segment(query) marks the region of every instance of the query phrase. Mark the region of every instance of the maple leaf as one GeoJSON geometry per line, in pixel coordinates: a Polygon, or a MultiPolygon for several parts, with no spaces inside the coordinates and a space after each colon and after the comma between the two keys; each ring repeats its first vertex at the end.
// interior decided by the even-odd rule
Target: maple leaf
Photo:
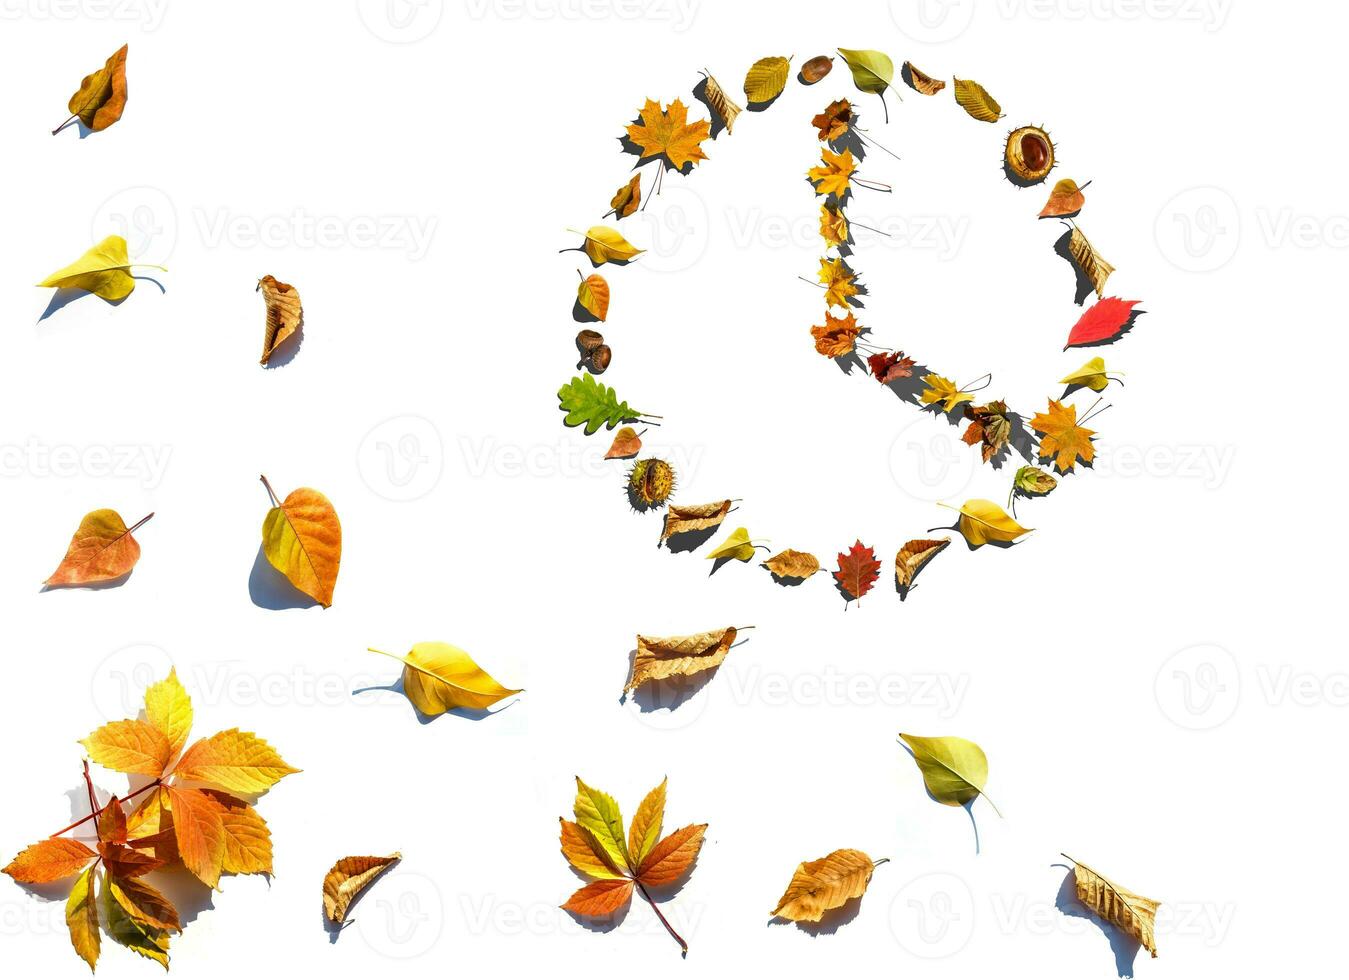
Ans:
{"type": "Polygon", "coordinates": [[[662,110],[658,102],[648,98],[640,113],[640,124],[633,123],[626,128],[629,140],[640,148],[642,159],[664,156],[670,166],[677,170],[707,158],[699,144],[710,136],[709,121],[701,120],[691,124],[687,123],[687,108],[678,98],[671,102],[667,110],[662,110]]]}
{"type": "Polygon", "coordinates": [[[820,283],[826,287],[825,300],[828,305],[844,307],[853,305],[850,298],[857,295],[859,290],[855,282],[856,274],[842,258],[831,259],[821,258],[818,276],[820,283]]]}
{"type": "Polygon", "coordinates": [[[965,417],[971,421],[961,438],[965,443],[972,446],[982,444],[982,459],[986,463],[999,453],[1009,440],[1012,432],[1011,422],[1007,415],[1007,407],[1005,401],[997,400],[982,406],[966,405],[965,410],[965,417]]]}
{"type": "Polygon", "coordinates": [[[686,954],[689,947],[661,914],[647,887],[666,888],[679,882],[690,870],[699,852],[707,824],[690,824],[660,839],[665,806],[666,780],[649,792],[640,805],[629,834],[624,835],[624,822],[618,806],[611,796],[587,785],[577,776],[577,793],[574,805],[575,823],[560,817],[560,839],[562,854],[575,870],[592,881],[577,891],[560,907],[576,915],[589,918],[609,918],[627,905],[635,889],[639,891],[686,954]]]}
{"type": "Polygon", "coordinates": [[[871,355],[866,359],[872,375],[879,383],[886,384],[896,380],[912,376],[912,369],[915,364],[913,359],[905,356],[901,350],[893,352],[879,352],[871,355]]]}
{"type": "Polygon", "coordinates": [[[811,123],[819,131],[819,139],[824,142],[832,142],[845,134],[849,129],[853,118],[852,107],[847,99],[840,99],[830,103],[823,112],[813,117],[811,123]]]}
{"type": "Polygon", "coordinates": [[[855,348],[855,341],[861,331],[851,311],[844,317],[835,317],[826,311],[824,326],[811,326],[811,333],[815,340],[815,349],[822,355],[833,358],[844,356],[853,352],[855,348]]]}
{"type": "Polygon", "coordinates": [[[865,546],[858,540],[847,553],[841,552],[837,554],[838,568],[833,574],[845,598],[845,602],[860,598],[870,591],[878,578],[880,563],[871,547],[865,546]]]}
{"type": "Polygon", "coordinates": [[[928,387],[920,394],[920,399],[923,405],[940,404],[945,412],[951,412],[962,403],[972,401],[974,396],[970,393],[962,391],[951,381],[942,376],[934,374],[928,374],[922,379],[928,387]]]}
{"type": "Polygon", "coordinates": [[[1132,309],[1141,301],[1136,300],[1126,301],[1113,296],[1100,300],[1085,310],[1071,330],[1063,349],[1076,346],[1090,346],[1108,343],[1129,329],[1135,318],[1143,312],[1132,309]]]}
{"type": "Polygon", "coordinates": [[[332,504],[321,492],[305,486],[294,490],[282,501],[277,498],[265,476],[261,480],[273,504],[262,524],[262,549],[269,563],[297,589],[326,608],[331,606],[340,564],[342,540],[340,521],[332,504]]]}
{"type": "Polygon", "coordinates": [[[1041,434],[1039,453],[1042,459],[1053,457],[1060,473],[1071,471],[1079,457],[1086,463],[1091,463],[1094,457],[1094,447],[1091,441],[1094,431],[1077,425],[1077,411],[1075,405],[1063,406],[1060,402],[1050,399],[1047,413],[1037,413],[1030,421],[1031,427],[1041,434]]]}
{"type": "Polygon", "coordinates": [[[851,176],[857,168],[850,149],[846,148],[839,154],[827,148],[822,148],[822,165],[811,168],[808,172],[808,178],[814,184],[816,195],[831,195],[840,200],[846,195],[849,189],[851,176]]]}
{"type": "Polygon", "coordinates": [[[827,202],[821,205],[820,226],[820,233],[829,247],[841,247],[847,244],[849,236],[848,223],[841,208],[827,202]]]}

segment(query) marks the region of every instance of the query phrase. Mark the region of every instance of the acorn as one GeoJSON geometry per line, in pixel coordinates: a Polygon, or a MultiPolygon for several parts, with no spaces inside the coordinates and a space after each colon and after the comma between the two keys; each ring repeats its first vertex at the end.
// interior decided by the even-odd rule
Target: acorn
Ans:
{"type": "Polygon", "coordinates": [[[631,469],[628,480],[628,495],[635,509],[644,510],[660,506],[666,503],[674,489],[675,477],[673,470],[669,463],[661,459],[652,457],[638,460],[631,469]]]}
{"type": "Polygon", "coordinates": [[[1009,180],[1021,186],[1029,186],[1042,182],[1048,175],[1055,164],[1055,147],[1046,130],[1038,126],[1022,126],[1011,131],[1007,138],[1004,156],[1004,168],[1009,180]]]}
{"type": "Polygon", "coordinates": [[[588,329],[583,329],[576,335],[576,344],[582,356],[581,365],[586,366],[593,374],[601,374],[608,368],[612,355],[612,351],[604,342],[604,338],[599,332],[588,329]]]}

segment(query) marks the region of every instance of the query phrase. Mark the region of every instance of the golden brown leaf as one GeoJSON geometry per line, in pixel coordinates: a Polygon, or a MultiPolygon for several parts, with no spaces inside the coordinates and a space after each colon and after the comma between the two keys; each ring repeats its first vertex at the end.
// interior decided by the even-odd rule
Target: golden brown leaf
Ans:
{"type": "Polygon", "coordinates": [[[637,172],[627,184],[620,186],[611,200],[610,206],[617,220],[629,216],[636,211],[641,199],[640,181],[641,175],[637,172]]]}
{"type": "Polygon", "coordinates": [[[280,572],[298,589],[326,608],[331,606],[341,558],[341,526],[334,507],[325,495],[315,489],[304,487],[294,490],[282,501],[278,500],[264,475],[262,481],[273,503],[262,525],[263,551],[270,564],[280,572]]]}
{"type": "Polygon", "coordinates": [[[699,144],[710,136],[709,122],[705,120],[687,123],[687,107],[677,98],[664,111],[655,100],[647,99],[640,115],[641,122],[627,126],[628,139],[641,149],[641,158],[663,157],[677,170],[707,158],[699,144]]]}
{"type": "Polygon", "coordinates": [[[610,300],[610,288],[606,280],[599,273],[594,273],[582,279],[578,286],[577,301],[580,306],[598,320],[603,322],[606,318],[610,300]]]}
{"type": "Polygon", "coordinates": [[[1071,178],[1065,178],[1056,182],[1046,203],[1039,214],[1038,218],[1055,217],[1071,217],[1077,215],[1084,205],[1085,199],[1081,188],[1071,178]]]}
{"type": "Polygon", "coordinates": [[[849,235],[848,222],[842,210],[831,203],[821,204],[820,227],[820,233],[828,247],[840,247],[847,244],[849,235]]]}
{"type": "Polygon", "coordinates": [[[667,887],[683,876],[696,858],[708,824],[688,825],[675,831],[655,845],[637,868],[637,879],[644,885],[660,888],[667,887]]]}
{"type": "Polygon", "coordinates": [[[708,104],[723,120],[727,133],[731,133],[736,119],[743,109],[733,101],[712,75],[708,72],[706,79],[704,95],[708,104]]]}
{"type": "Polygon", "coordinates": [[[801,863],[797,868],[787,888],[771,914],[794,921],[819,922],[826,912],[864,894],[876,865],[865,853],[852,849],[839,849],[820,859],[801,863]]]}
{"type": "Polygon", "coordinates": [[[52,882],[79,874],[98,855],[87,846],[73,839],[61,837],[46,838],[27,847],[3,868],[3,873],[10,875],[16,881],[27,884],[39,884],[52,882]]]}
{"type": "Polygon", "coordinates": [[[987,122],[996,122],[1002,115],[1000,104],[978,83],[973,81],[954,78],[956,102],[974,119],[987,122]]]}
{"type": "Polygon", "coordinates": [[[818,559],[812,554],[791,549],[786,549],[761,563],[766,568],[776,577],[782,579],[796,579],[803,580],[815,574],[820,568],[818,559]]]}
{"type": "Polygon", "coordinates": [[[714,528],[720,525],[731,509],[732,501],[728,499],[718,502],[697,505],[669,506],[666,515],[661,541],[665,541],[674,535],[714,528]]]}
{"type": "Polygon", "coordinates": [[[789,58],[777,56],[761,58],[752,65],[746,76],[743,87],[748,101],[752,104],[768,103],[777,98],[783,90],[788,79],[790,64],[789,58]]]}
{"type": "Polygon", "coordinates": [[[266,317],[264,343],[260,364],[266,365],[280,345],[299,331],[303,324],[303,311],[298,293],[293,286],[279,281],[269,274],[258,281],[256,291],[262,292],[266,308],[266,317]]]}
{"type": "Polygon", "coordinates": [[[642,442],[640,436],[632,426],[624,426],[618,430],[612,443],[605,455],[605,459],[624,458],[629,458],[636,455],[641,450],[642,442]]]}
{"type": "MultiPolygon", "coordinates": [[[[102,68],[84,77],[78,90],[71,97],[68,103],[68,110],[92,131],[104,130],[120,119],[127,101],[126,61],[129,47],[125,44],[109,57],[102,68]]],[[[53,131],[53,136],[65,126],[59,127],[53,131]]]]}
{"type": "Polygon", "coordinates": [[[153,512],[128,529],[117,510],[99,509],[85,515],[71,540],[66,553],[55,572],[44,582],[45,586],[75,586],[114,580],[130,573],[140,557],[140,546],[131,534],[153,517],[153,512]]]}
{"type": "Polygon", "coordinates": [[[1078,228],[1074,225],[1069,239],[1068,248],[1073,260],[1091,282],[1099,298],[1103,296],[1104,285],[1115,268],[1102,257],[1078,228]]]}
{"type": "Polygon", "coordinates": [[[737,628],[730,627],[686,636],[658,637],[637,636],[637,648],[625,692],[634,690],[643,683],[677,676],[685,677],[715,668],[724,661],[737,636],[737,628]]]}
{"type": "Polygon", "coordinates": [[[326,874],[323,881],[322,892],[324,910],[328,919],[335,924],[344,923],[351,904],[385,871],[402,858],[398,851],[388,856],[350,856],[339,859],[326,874]]]}
{"type": "Polygon", "coordinates": [[[816,194],[820,196],[833,195],[840,200],[845,196],[849,189],[851,176],[856,168],[850,148],[846,148],[840,153],[836,153],[825,146],[822,150],[822,165],[811,168],[808,172],[808,177],[815,187],[816,194]]]}
{"type": "Polygon", "coordinates": [[[904,61],[901,71],[902,79],[912,88],[919,93],[930,96],[936,94],[944,89],[946,85],[944,80],[933,78],[920,70],[909,61],[904,61]]]}
{"type": "Polygon", "coordinates": [[[1061,473],[1071,471],[1079,457],[1086,463],[1092,463],[1094,456],[1094,448],[1091,438],[1095,431],[1080,426],[1077,422],[1076,405],[1063,406],[1060,402],[1050,399],[1047,413],[1037,413],[1030,421],[1031,427],[1041,434],[1039,454],[1042,458],[1054,458],[1056,466],[1061,473]]]}
{"type": "Polygon", "coordinates": [[[951,537],[939,539],[917,539],[906,542],[897,554],[895,575],[897,588],[903,596],[911,587],[914,579],[926,564],[950,544],[951,537]]]}
{"type": "Polygon", "coordinates": [[[844,318],[835,317],[826,311],[824,326],[811,326],[811,333],[815,340],[815,349],[822,355],[833,358],[844,356],[853,352],[855,348],[855,341],[861,331],[851,311],[844,318]]]}
{"type": "Polygon", "coordinates": [[[1118,927],[1135,939],[1156,959],[1157,955],[1155,940],[1155,914],[1161,902],[1131,892],[1070,857],[1062,855],[1074,864],[1075,889],[1078,900],[1103,919],[1118,927]]]}
{"type": "Polygon", "coordinates": [[[846,99],[840,99],[830,103],[823,112],[818,114],[812,118],[811,123],[817,128],[820,140],[824,142],[831,142],[846,134],[850,127],[853,116],[850,102],[846,99]]]}

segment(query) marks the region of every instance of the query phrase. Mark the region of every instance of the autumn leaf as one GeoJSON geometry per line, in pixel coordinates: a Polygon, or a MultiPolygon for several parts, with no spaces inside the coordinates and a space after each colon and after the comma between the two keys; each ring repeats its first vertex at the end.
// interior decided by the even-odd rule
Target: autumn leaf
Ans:
{"type": "Polygon", "coordinates": [[[810,330],[815,342],[815,350],[822,355],[833,358],[845,356],[853,352],[855,348],[855,341],[860,332],[854,314],[850,312],[844,317],[836,317],[826,311],[824,325],[811,326],[810,330]]]}
{"type": "Polygon", "coordinates": [[[982,444],[982,460],[986,463],[995,457],[1008,442],[1012,433],[1012,424],[1007,415],[1007,407],[1005,401],[997,400],[982,406],[966,405],[964,412],[969,424],[962,436],[962,441],[971,446],[982,444]]]}
{"type": "Polygon", "coordinates": [[[901,70],[901,76],[905,83],[919,93],[930,96],[935,95],[947,86],[944,80],[934,78],[921,71],[909,61],[904,61],[901,70]]]}
{"type": "Polygon", "coordinates": [[[128,270],[136,266],[165,268],[144,263],[131,263],[128,256],[126,239],[118,235],[110,235],[92,247],[73,263],[48,276],[37,286],[82,290],[92,293],[109,302],[120,302],[135,289],[135,280],[128,270]]]}
{"type": "Polygon", "coordinates": [[[270,564],[280,572],[300,591],[314,599],[326,608],[331,606],[341,558],[341,528],[336,512],[329,500],[319,491],[303,487],[293,491],[282,501],[278,500],[264,475],[262,481],[273,503],[262,525],[263,551],[270,564]]]}
{"type": "MultiPolygon", "coordinates": [[[[988,773],[987,759],[982,749],[974,742],[955,736],[924,737],[900,733],[899,737],[912,751],[928,792],[937,801],[949,806],[964,806],[984,794],[988,773]]],[[[989,802],[997,814],[997,807],[989,802]]]]}
{"type": "Polygon", "coordinates": [[[787,548],[761,563],[776,579],[805,581],[820,569],[819,560],[812,554],[787,548]]]}
{"type": "Polygon", "coordinates": [[[1102,919],[1118,927],[1149,951],[1153,959],[1157,957],[1155,938],[1155,916],[1161,902],[1131,892],[1085,865],[1064,854],[1065,858],[1073,863],[1076,895],[1080,902],[1102,919]]]}
{"type": "Polygon", "coordinates": [[[255,291],[262,291],[266,309],[266,317],[264,343],[260,364],[266,365],[277,349],[289,338],[297,335],[303,324],[303,311],[298,293],[293,286],[279,281],[269,274],[259,280],[255,291]]]}
{"type": "Polygon", "coordinates": [[[832,69],[833,59],[825,54],[811,58],[802,64],[800,71],[801,81],[807,85],[812,85],[818,82],[828,75],[832,69]]]}
{"type": "Polygon", "coordinates": [[[846,148],[840,153],[836,153],[827,147],[821,147],[822,161],[821,165],[811,168],[807,173],[809,179],[813,184],[817,195],[833,195],[840,200],[847,194],[850,184],[850,179],[856,167],[850,148],[846,148]]]}
{"type": "Polygon", "coordinates": [[[943,411],[949,413],[961,404],[973,401],[974,394],[958,389],[955,383],[940,375],[930,374],[921,378],[927,386],[920,396],[921,403],[925,405],[940,404],[943,411]]]}
{"type": "Polygon", "coordinates": [[[424,716],[436,716],[450,710],[464,708],[481,711],[509,696],[520,693],[522,689],[507,689],[479,667],[468,653],[453,645],[441,642],[423,642],[415,644],[407,655],[401,657],[373,648],[367,649],[404,663],[402,682],[405,695],[424,716]]]}
{"type": "Polygon", "coordinates": [[[641,190],[640,186],[641,174],[637,173],[632,176],[628,183],[619,187],[610,202],[610,208],[616,219],[621,219],[629,216],[636,211],[641,200],[641,190]]]}
{"type": "Polygon", "coordinates": [[[644,251],[632,245],[617,230],[597,224],[584,232],[583,250],[594,266],[598,267],[608,262],[627,263],[644,251]]]}
{"type": "Polygon", "coordinates": [[[376,879],[401,859],[401,853],[396,852],[387,856],[351,856],[340,858],[325,874],[322,885],[322,898],[325,915],[330,922],[340,925],[345,922],[350,907],[376,879]]]}
{"type": "Polygon", "coordinates": [[[802,862],[796,869],[788,886],[771,914],[776,917],[798,922],[819,922],[827,911],[841,907],[850,900],[861,897],[866,891],[875,868],[888,859],[875,862],[865,853],[854,849],[839,849],[818,860],[802,862]]]}
{"type": "Polygon", "coordinates": [[[893,62],[887,54],[873,50],[858,50],[839,48],[839,54],[843,57],[851,72],[855,86],[861,91],[881,95],[892,86],[894,70],[893,62]]]}
{"type": "Polygon", "coordinates": [[[284,761],[272,746],[253,733],[231,728],[199,740],[188,747],[174,769],[174,774],[181,779],[204,784],[229,792],[253,795],[264,793],[285,776],[299,772],[284,761]]]}
{"type": "Polygon", "coordinates": [[[65,912],[65,917],[72,944],[78,954],[93,971],[99,957],[101,948],[100,923],[96,898],[94,867],[90,867],[79,876],[67,900],[65,912]]]}
{"type": "Polygon", "coordinates": [[[629,140],[641,149],[641,160],[663,157],[676,171],[707,158],[699,144],[710,136],[709,122],[703,119],[691,124],[687,123],[687,108],[678,98],[671,102],[667,110],[662,110],[660,104],[648,98],[640,113],[640,123],[628,125],[627,132],[629,140]]]}
{"type": "Polygon", "coordinates": [[[1080,368],[1061,379],[1060,383],[1075,387],[1085,387],[1097,392],[1103,391],[1111,380],[1108,376],[1103,357],[1095,357],[1083,364],[1080,368]]]}
{"type": "Polygon", "coordinates": [[[1057,481],[1054,476],[1037,466],[1029,465],[1023,465],[1015,473],[1013,479],[1013,490],[1028,496],[1044,496],[1057,487],[1057,481]]]}
{"type": "Polygon", "coordinates": [[[704,89],[704,96],[710,108],[720,116],[725,126],[727,133],[731,133],[736,119],[743,110],[739,105],[735,103],[710,73],[705,73],[706,77],[704,89]]]}
{"type": "Polygon", "coordinates": [[[915,362],[912,358],[906,357],[902,351],[886,352],[882,351],[869,355],[867,361],[872,376],[881,384],[888,384],[894,381],[913,376],[912,372],[915,362]]]}
{"type": "Polygon", "coordinates": [[[127,44],[123,46],[107,59],[103,67],[83,78],[79,88],[70,98],[67,108],[73,115],[51,132],[54,136],[71,121],[77,117],[91,131],[102,131],[118,121],[122,115],[128,98],[126,72],[127,44]]]}
{"type": "Polygon", "coordinates": [[[608,283],[603,277],[596,273],[582,279],[578,287],[577,300],[580,306],[597,320],[602,321],[606,320],[610,299],[610,289],[608,283]]]}
{"type": "Polygon", "coordinates": [[[743,87],[748,102],[752,104],[764,104],[776,99],[782,92],[787,82],[790,68],[790,59],[783,57],[775,56],[760,59],[753,64],[747,73],[743,87]]]}
{"type": "Polygon", "coordinates": [[[895,569],[896,587],[902,598],[905,598],[919,572],[938,554],[950,544],[951,538],[938,539],[917,539],[906,542],[896,555],[895,569]]]}
{"type": "Polygon", "coordinates": [[[1031,428],[1042,434],[1038,451],[1041,458],[1053,458],[1060,473],[1071,471],[1079,457],[1085,463],[1091,463],[1094,457],[1094,447],[1091,441],[1094,431],[1078,426],[1076,405],[1063,406],[1060,402],[1049,399],[1047,413],[1037,413],[1030,421],[1031,428]]]}
{"type": "Polygon", "coordinates": [[[163,735],[168,743],[171,756],[176,756],[185,745],[193,722],[193,711],[189,696],[177,677],[175,669],[171,668],[167,677],[147,688],[144,698],[146,721],[163,735]]]}
{"type": "Polygon", "coordinates": [[[848,223],[842,210],[829,202],[821,205],[820,226],[820,233],[828,247],[841,247],[847,244],[849,235],[848,223]]]}
{"type": "MultiPolygon", "coordinates": [[[[831,102],[822,113],[815,115],[810,122],[818,129],[820,141],[833,142],[848,132],[853,118],[852,107],[847,98],[831,102]]],[[[827,156],[824,161],[829,162],[827,156]]]]}
{"type": "Polygon", "coordinates": [[[825,300],[828,305],[844,307],[852,305],[852,298],[858,294],[859,288],[855,282],[856,274],[842,258],[829,259],[821,258],[818,276],[820,283],[825,286],[825,300]]]}
{"type": "Polygon", "coordinates": [[[131,534],[153,517],[153,512],[128,529],[116,510],[99,509],[85,515],[71,540],[66,553],[55,572],[44,582],[44,586],[74,586],[110,581],[128,575],[139,559],[141,548],[131,534]]]}
{"type": "Polygon", "coordinates": [[[873,549],[858,540],[847,553],[841,552],[837,555],[838,568],[833,574],[845,597],[845,601],[862,598],[873,587],[878,577],[880,564],[876,557],[873,549]]]}
{"type": "Polygon", "coordinates": [[[637,421],[645,414],[632,409],[626,401],[619,402],[614,389],[596,381],[592,375],[586,374],[574,378],[558,390],[559,409],[567,413],[563,423],[568,426],[585,425],[586,435],[592,435],[604,424],[610,429],[622,423],[637,421]]]}
{"type": "Polygon", "coordinates": [[[1143,313],[1132,309],[1141,301],[1135,300],[1127,301],[1114,297],[1101,299],[1085,311],[1071,330],[1063,350],[1077,346],[1090,346],[1110,342],[1131,327],[1135,317],[1143,313]]]}
{"type": "Polygon", "coordinates": [[[626,839],[621,811],[611,796],[589,786],[576,777],[577,791],[574,806],[575,823],[560,818],[560,847],[570,866],[592,881],[578,890],[560,907],[584,918],[609,918],[627,905],[636,889],[651,906],[664,926],[686,954],[688,946],[657,908],[648,888],[670,888],[685,876],[696,859],[708,825],[702,823],[685,826],[660,839],[666,799],[666,784],[664,780],[644,797],[626,839]]]}
{"type": "Polygon", "coordinates": [[[210,797],[198,789],[185,789],[175,785],[167,785],[165,791],[169,808],[172,812],[175,840],[180,858],[187,870],[213,890],[217,888],[223,868],[225,846],[223,823],[219,805],[210,797]]]}
{"type": "Polygon", "coordinates": [[[630,426],[624,426],[618,430],[612,443],[605,455],[605,459],[624,459],[633,457],[639,452],[642,446],[642,441],[638,432],[630,426]]]}
{"type": "Polygon", "coordinates": [[[1078,227],[1074,226],[1071,230],[1068,242],[1068,249],[1073,261],[1091,283],[1098,297],[1102,296],[1105,283],[1114,270],[1113,266],[1103,258],[1078,227]]]}
{"type": "Polygon", "coordinates": [[[737,636],[736,627],[728,627],[724,629],[684,636],[666,637],[650,637],[637,634],[636,651],[624,692],[631,692],[644,683],[676,677],[688,677],[717,667],[724,661],[737,636]]]}
{"type": "Polygon", "coordinates": [[[1084,206],[1085,198],[1080,188],[1073,179],[1065,178],[1056,182],[1045,205],[1039,213],[1038,218],[1055,217],[1066,218],[1076,216],[1084,206]]]}
{"type": "Polygon", "coordinates": [[[79,841],[61,837],[55,837],[42,840],[24,849],[1,870],[16,881],[27,884],[46,884],[79,874],[93,861],[97,858],[98,854],[79,841]]]}
{"type": "Polygon", "coordinates": [[[720,525],[731,509],[732,501],[728,499],[722,501],[697,505],[669,505],[665,518],[664,526],[660,540],[665,541],[675,535],[711,529],[720,525]]]}
{"type": "Polygon", "coordinates": [[[709,560],[733,559],[746,562],[753,558],[757,546],[752,543],[748,530],[744,527],[739,527],[705,556],[709,560]]]}
{"type": "Polygon", "coordinates": [[[119,772],[157,777],[163,773],[172,757],[172,747],[163,733],[149,722],[136,719],[109,722],[96,730],[80,742],[94,762],[106,768],[119,772]]]}
{"type": "Polygon", "coordinates": [[[978,82],[954,78],[954,92],[957,103],[974,119],[986,122],[995,122],[1002,117],[1001,108],[996,100],[978,82]]]}
{"type": "Polygon", "coordinates": [[[970,545],[976,548],[990,542],[1010,543],[1031,530],[1020,525],[1000,507],[991,501],[976,498],[965,501],[958,509],[960,515],[958,526],[960,531],[970,545]]]}

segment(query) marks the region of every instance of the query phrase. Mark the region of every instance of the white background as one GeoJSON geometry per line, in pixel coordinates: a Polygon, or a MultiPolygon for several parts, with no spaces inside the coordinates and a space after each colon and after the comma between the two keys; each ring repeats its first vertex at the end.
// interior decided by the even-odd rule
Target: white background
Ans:
{"type": "MultiPolygon", "coordinates": [[[[916,976],[1114,977],[1117,960],[1100,928],[1057,911],[1064,850],[1164,904],[1157,961],[1137,958],[1139,976],[1319,973],[1339,948],[1344,788],[1332,740],[1343,731],[1346,689],[1336,557],[1344,318],[1337,298],[1349,228],[1337,101],[1345,13],[1327,4],[957,3],[722,3],[649,0],[161,4],[15,0],[0,30],[0,126],[5,134],[0,443],[7,528],[0,565],[6,644],[4,857],[79,814],[79,736],[135,709],[138,689],[174,663],[196,703],[198,735],[234,725],[260,732],[300,769],[261,801],[275,838],[275,879],[229,879],[173,944],[174,973],[198,978],[298,969],[349,978],[374,970],[683,976],[689,969],[916,976]],[[859,536],[885,559],[877,590],[846,612],[825,571],[792,592],[758,568],[656,549],[660,517],[629,512],[620,465],[599,461],[610,437],[563,429],[554,392],[574,371],[575,228],[594,224],[632,165],[615,140],[646,97],[685,100],[706,67],[732,92],[757,57],[826,53],[836,45],[880,48],[935,75],[978,78],[1003,104],[1003,124],[975,123],[949,97],[891,99],[889,127],[839,68],[707,144],[708,160],[622,229],[651,252],[626,269],[611,268],[610,381],[634,405],[666,417],[646,445],[676,462],[681,502],[744,498],[726,526],[831,560],[859,536]],[[1127,378],[1097,426],[1099,465],[1017,512],[1036,532],[1007,551],[951,546],[901,606],[890,578],[896,548],[949,518],[933,501],[1005,497],[1010,472],[973,466],[956,430],[814,354],[806,328],[818,322],[816,204],[802,174],[817,158],[809,117],[845,94],[900,161],[875,153],[861,170],[896,193],[860,193],[849,213],[897,235],[862,240],[853,262],[871,291],[862,323],[961,383],[992,369],[990,395],[1035,412],[1061,376],[1097,352],[1127,378]],[[669,775],[668,825],[711,824],[695,873],[665,908],[692,946],[686,963],[642,902],[608,935],[585,930],[556,908],[578,884],[556,847],[578,772],[632,810],[647,788],[669,775]],[[1108,292],[1145,301],[1134,333],[1103,351],[1059,351],[1078,313],[1055,222],[1036,222],[1046,189],[1015,190],[998,169],[1006,127],[1044,122],[1058,141],[1062,175],[1092,181],[1080,225],[1118,270],[1108,292]],[[279,593],[251,578],[267,501],[258,478],[324,490],[342,518],[345,551],[332,609],[267,609],[279,593]],[[364,647],[403,650],[422,638],[456,642],[522,696],[491,718],[420,721],[389,685],[398,669],[364,647]],[[674,712],[618,703],[634,634],[690,631],[757,624],[708,685],[674,712]],[[854,919],[829,935],[765,923],[795,864],[842,846],[886,857],[854,919]],[[135,573],[117,589],[39,593],[82,514],[99,506],[152,520],[135,573]],[[960,734],[985,746],[1002,821],[978,802],[979,855],[966,814],[932,803],[895,733],[960,734]],[[169,266],[117,308],[87,296],[43,316],[51,292],[30,286],[114,231],[144,260],[169,266]],[[106,133],[49,136],[79,78],[130,41],[127,113],[106,133]],[[367,894],[336,944],[320,925],[319,880],[338,855],[400,849],[406,861],[367,894]],[[306,340],[288,366],[261,370],[262,274],[296,284],[306,307],[306,340]]],[[[80,977],[61,911],[5,880],[0,889],[5,971],[80,977]]],[[[104,974],[145,977],[156,968],[105,941],[104,974]]]]}

